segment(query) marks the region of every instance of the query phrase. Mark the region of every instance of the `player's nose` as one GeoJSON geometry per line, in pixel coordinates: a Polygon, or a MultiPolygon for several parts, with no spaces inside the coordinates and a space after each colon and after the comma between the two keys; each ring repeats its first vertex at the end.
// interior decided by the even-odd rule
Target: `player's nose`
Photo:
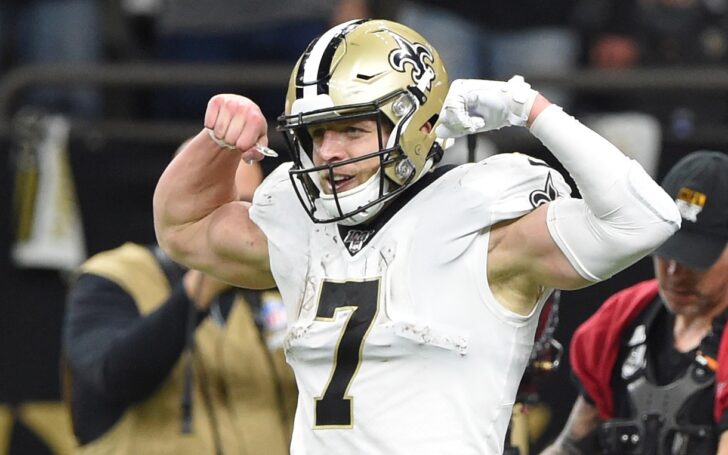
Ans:
{"type": "Polygon", "coordinates": [[[346,151],[342,144],[340,136],[337,132],[328,130],[322,136],[316,149],[316,151],[322,161],[329,163],[340,161],[346,159],[346,151]]]}

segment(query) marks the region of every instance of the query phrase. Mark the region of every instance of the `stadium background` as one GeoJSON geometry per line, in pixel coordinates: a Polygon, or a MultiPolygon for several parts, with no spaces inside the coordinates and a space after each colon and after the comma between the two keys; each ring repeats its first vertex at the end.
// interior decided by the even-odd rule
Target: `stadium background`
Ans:
{"type": "MultiPolygon", "coordinates": [[[[117,246],[126,241],[153,243],[151,200],[156,180],[178,144],[196,131],[199,125],[190,121],[168,121],[150,118],[144,111],[145,99],[157,89],[167,86],[188,87],[198,85],[207,75],[218,74],[218,86],[207,88],[212,93],[233,83],[240,92],[264,84],[284,90],[287,65],[258,66],[259,73],[243,66],[209,65],[196,71],[178,70],[166,73],[171,67],[154,64],[129,67],[129,62],[101,62],[88,68],[44,65],[37,67],[10,66],[0,77],[0,249],[0,447],[0,454],[36,454],[63,453],[64,441],[57,439],[66,428],[59,402],[61,394],[59,375],[60,329],[64,311],[65,275],[51,268],[23,268],[14,263],[10,254],[16,235],[13,200],[17,152],[23,139],[16,130],[18,114],[23,109],[22,94],[29,89],[48,86],[67,87],[70,81],[99,88],[107,106],[117,102],[126,106],[123,110],[111,108],[93,119],[71,119],[71,131],[67,147],[88,255],[117,246]],[[110,76],[124,71],[135,74],[124,82],[110,76]],[[129,99],[138,100],[136,107],[129,108],[129,99]],[[175,72],[179,79],[169,78],[175,72]]],[[[647,90],[666,96],[687,90],[724,99],[728,86],[728,71],[721,67],[705,70],[676,67],[622,72],[618,75],[581,70],[566,77],[544,77],[540,79],[585,94],[627,94],[647,90]]],[[[558,372],[544,379],[539,392],[554,414],[542,439],[546,441],[553,436],[565,420],[576,393],[569,378],[568,344],[574,328],[589,316],[605,298],[615,291],[652,275],[651,260],[644,259],[612,279],[584,290],[563,293],[559,325],[554,335],[566,348],[564,363],[558,372]]],[[[697,148],[727,149],[728,137],[724,132],[724,119],[715,117],[714,121],[694,126],[687,135],[665,125],[657,178],[684,154],[697,148]]],[[[489,136],[500,148],[531,153],[560,168],[537,143],[506,132],[489,136]]],[[[273,136],[273,145],[282,150],[279,137],[273,136]]],[[[539,76],[529,79],[538,88],[539,76]]]]}

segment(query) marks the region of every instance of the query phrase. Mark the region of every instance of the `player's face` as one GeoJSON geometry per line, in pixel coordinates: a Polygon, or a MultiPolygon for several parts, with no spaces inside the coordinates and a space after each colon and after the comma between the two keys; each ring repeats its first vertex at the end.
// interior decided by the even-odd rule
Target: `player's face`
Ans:
{"type": "MultiPolygon", "coordinates": [[[[366,119],[351,119],[312,126],[308,129],[313,142],[313,161],[316,166],[331,164],[359,157],[376,152],[380,149],[377,124],[376,120],[366,119]]],[[[350,190],[364,183],[376,173],[380,165],[380,157],[373,157],[368,159],[351,163],[334,168],[334,184],[338,193],[350,190]]],[[[333,194],[332,185],[327,171],[320,171],[319,176],[321,187],[326,194],[333,194]]],[[[386,130],[382,130],[382,143],[386,143],[389,135],[386,130]]]]}
{"type": "Polygon", "coordinates": [[[703,270],[689,268],[676,261],[656,256],[654,258],[654,264],[655,274],[658,280],[661,295],[669,308],[673,313],[688,316],[715,315],[724,309],[728,304],[728,246],[727,245],[720,258],[708,269],[703,270]]]}

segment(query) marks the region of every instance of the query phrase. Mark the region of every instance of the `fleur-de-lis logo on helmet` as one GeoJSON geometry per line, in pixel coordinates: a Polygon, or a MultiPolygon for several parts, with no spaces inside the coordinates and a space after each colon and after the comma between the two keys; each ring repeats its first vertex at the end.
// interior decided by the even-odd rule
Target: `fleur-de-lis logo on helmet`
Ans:
{"type": "Polygon", "coordinates": [[[411,76],[418,88],[430,90],[432,81],[434,80],[435,74],[431,64],[434,60],[433,56],[427,47],[419,43],[414,43],[410,42],[401,36],[394,33],[390,32],[397,43],[399,47],[391,52],[389,58],[390,65],[396,70],[400,72],[405,72],[407,63],[411,64],[411,76]]]}

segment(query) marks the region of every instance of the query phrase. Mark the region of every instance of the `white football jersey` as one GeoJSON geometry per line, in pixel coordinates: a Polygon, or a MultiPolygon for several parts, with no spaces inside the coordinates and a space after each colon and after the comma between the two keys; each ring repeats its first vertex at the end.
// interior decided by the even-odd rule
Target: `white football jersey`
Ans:
{"type": "Polygon", "coordinates": [[[289,327],[285,345],[287,358],[295,373],[299,395],[291,449],[291,454],[502,454],[504,440],[520,380],[528,361],[544,296],[530,315],[522,316],[507,310],[493,298],[486,275],[489,229],[494,223],[522,216],[544,202],[571,194],[562,176],[541,161],[522,154],[500,154],[476,164],[466,164],[450,170],[415,195],[376,232],[350,230],[344,240],[336,224],[313,224],[299,203],[287,172],[290,164],[281,165],[257,190],[250,216],[268,237],[271,268],[288,310],[289,327]]]}

